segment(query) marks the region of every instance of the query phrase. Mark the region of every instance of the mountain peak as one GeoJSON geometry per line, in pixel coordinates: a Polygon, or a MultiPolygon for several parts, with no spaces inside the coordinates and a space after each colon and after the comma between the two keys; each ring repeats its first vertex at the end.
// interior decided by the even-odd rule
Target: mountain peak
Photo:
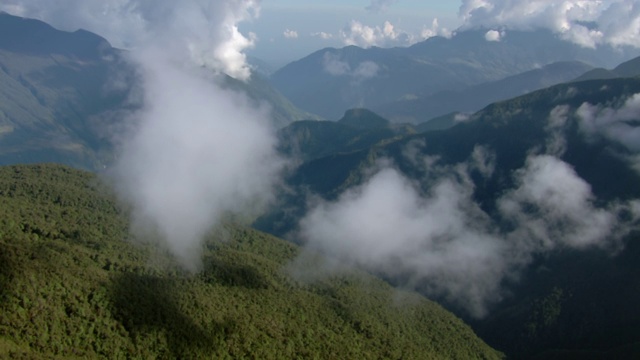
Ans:
{"type": "Polygon", "coordinates": [[[364,129],[368,129],[383,128],[389,126],[390,121],[369,110],[364,108],[355,108],[346,111],[344,115],[338,122],[355,128],[364,129]]]}

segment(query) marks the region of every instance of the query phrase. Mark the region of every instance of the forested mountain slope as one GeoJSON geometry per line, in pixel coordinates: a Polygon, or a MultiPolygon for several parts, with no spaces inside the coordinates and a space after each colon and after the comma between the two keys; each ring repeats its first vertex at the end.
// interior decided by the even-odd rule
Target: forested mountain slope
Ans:
{"type": "Polygon", "coordinates": [[[436,304],[414,293],[394,290],[382,281],[357,271],[322,277],[313,282],[304,282],[291,265],[300,251],[289,243],[245,227],[230,224],[213,232],[203,246],[203,268],[195,273],[185,272],[154,238],[132,238],[126,210],[115,202],[107,187],[94,175],[58,165],[19,165],[0,168],[0,357],[37,359],[96,358],[344,358],[413,358],[417,359],[462,358],[495,359],[501,356],[477,338],[468,326],[436,304]]]}
{"type": "MultiPolygon", "coordinates": [[[[440,294],[439,299],[460,314],[468,313],[460,299],[449,292],[433,290],[440,271],[462,272],[461,279],[476,276],[477,272],[465,272],[465,268],[482,267],[483,261],[469,261],[461,268],[437,267],[423,276],[421,267],[408,260],[433,252],[452,251],[463,244],[471,255],[480,249],[508,247],[507,254],[496,253],[485,264],[501,264],[519,268],[478,279],[473,286],[492,279],[505,290],[480,318],[471,322],[490,344],[516,358],[555,356],[632,358],[638,354],[640,314],[635,305],[640,299],[638,279],[638,213],[636,207],[640,198],[638,163],[639,142],[638,138],[640,83],[639,78],[619,78],[563,84],[488,106],[449,129],[407,136],[362,150],[325,156],[302,163],[289,179],[290,189],[275,210],[255,223],[260,228],[296,241],[307,242],[309,222],[321,220],[328,226],[343,225],[340,217],[331,217],[326,208],[353,214],[353,222],[381,213],[375,228],[385,229],[390,217],[397,235],[380,252],[392,250],[389,261],[377,267],[360,258],[358,253],[334,254],[348,261],[354,258],[393,282],[406,284],[427,294],[440,294]],[[446,213],[444,233],[431,236],[427,227],[422,234],[415,234],[393,222],[393,214],[407,212],[416,225],[431,224],[437,229],[440,223],[424,216],[446,213]],[[393,196],[380,203],[368,203],[390,191],[389,173],[403,180],[399,189],[411,188],[414,197],[398,203],[393,196]],[[394,262],[395,253],[405,254],[403,263],[394,262]],[[457,189],[446,196],[438,192],[450,187],[457,189]],[[597,218],[606,219],[616,225],[598,224],[597,218]],[[391,243],[415,247],[409,252],[391,243]],[[463,234],[477,235],[475,244],[463,234]],[[431,214],[432,204],[441,204],[431,214]],[[387,207],[396,210],[388,215],[387,207]]],[[[459,289],[454,280],[443,275],[444,290],[459,289]]],[[[316,245],[332,252],[332,245],[343,251],[351,249],[316,240],[316,245]]],[[[347,233],[358,239],[360,226],[354,224],[347,233]]],[[[485,295],[490,299],[496,288],[485,295]]]]}

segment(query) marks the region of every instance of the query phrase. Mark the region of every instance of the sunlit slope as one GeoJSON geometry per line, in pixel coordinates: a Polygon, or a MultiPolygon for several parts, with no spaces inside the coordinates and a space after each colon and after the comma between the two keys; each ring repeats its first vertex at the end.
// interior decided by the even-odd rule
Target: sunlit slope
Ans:
{"type": "Polygon", "coordinates": [[[57,165],[0,167],[0,357],[61,359],[72,358],[280,358],[394,358],[413,359],[472,358],[493,359],[501,356],[477,338],[468,326],[438,305],[415,294],[394,290],[380,280],[360,273],[328,277],[310,284],[294,281],[285,267],[299,253],[295,246],[251,229],[229,225],[213,233],[203,247],[204,269],[196,274],[184,273],[164,250],[148,241],[128,242],[130,225],[122,208],[117,205],[105,187],[93,175],[57,165]]]}

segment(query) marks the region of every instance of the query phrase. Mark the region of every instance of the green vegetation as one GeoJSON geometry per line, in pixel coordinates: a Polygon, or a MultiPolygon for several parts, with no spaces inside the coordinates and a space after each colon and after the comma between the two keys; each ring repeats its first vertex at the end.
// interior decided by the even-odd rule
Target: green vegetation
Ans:
{"type": "Polygon", "coordinates": [[[362,273],[335,275],[313,283],[304,283],[293,280],[285,269],[298,252],[295,246],[252,229],[228,225],[212,233],[203,247],[203,270],[194,274],[183,271],[162,247],[150,240],[130,239],[126,211],[116,204],[107,188],[91,174],[57,165],[22,165],[0,168],[0,358],[49,359],[86,358],[306,358],[339,359],[394,358],[413,359],[474,358],[493,359],[501,356],[477,338],[468,326],[436,304],[416,294],[394,290],[383,282],[362,273]]]}

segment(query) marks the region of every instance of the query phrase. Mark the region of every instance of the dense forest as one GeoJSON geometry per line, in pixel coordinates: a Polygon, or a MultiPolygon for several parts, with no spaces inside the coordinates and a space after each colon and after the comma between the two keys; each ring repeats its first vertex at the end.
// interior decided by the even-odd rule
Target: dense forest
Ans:
{"type": "Polygon", "coordinates": [[[465,358],[494,359],[502,356],[479,339],[467,325],[440,306],[414,293],[395,290],[382,281],[355,270],[307,281],[295,271],[292,261],[300,251],[296,246],[260,232],[231,223],[213,231],[203,246],[202,270],[194,273],[183,270],[160,244],[152,238],[132,238],[126,209],[116,202],[106,186],[95,175],[59,165],[17,165],[0,169],[0,336],[0,357],[31,359],[96,358],[291,358],[418,359],[465,358]]]}

